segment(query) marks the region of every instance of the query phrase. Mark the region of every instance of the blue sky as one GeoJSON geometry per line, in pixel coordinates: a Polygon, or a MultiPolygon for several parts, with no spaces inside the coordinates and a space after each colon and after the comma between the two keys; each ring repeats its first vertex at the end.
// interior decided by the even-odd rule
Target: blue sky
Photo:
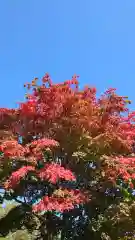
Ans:
{"type": "Polygon", "coordinates": [[[97,87],[98,92],[102,92],[108,87],[116,87],[120,95],[128,95],[133,102],[131,108],[135,108],[135,24],[135,0],[129,0],[67,0],[4,0],[0,2],[0,29],[1,33],[0,42],[0,84],[1,88],[0,99],[0,107],[14,107],[16,102],[23,100],[24,92],[23,83],[29,81],[35,77],[42,77],[45,72],[49,72],[52,78],[56,83],[71,78],[74,73],[79,74],[81,86],[88,83],[97,87]]]}

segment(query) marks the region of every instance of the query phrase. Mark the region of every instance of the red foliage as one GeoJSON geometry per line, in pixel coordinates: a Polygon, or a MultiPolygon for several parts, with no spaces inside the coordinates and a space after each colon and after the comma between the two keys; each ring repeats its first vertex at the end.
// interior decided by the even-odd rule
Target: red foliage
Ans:
{"type": "Polygon", "coordinates": [[[134,179],[135,179],[135,157],[127,157],[129,158],[123,157],[119,157],[121,158],[117,158],[116,161],[119,165],[120,163],[120,166],[118,170],[119,176],[122,176],[123,179],[127,181],[134,179]]]}
{"type": "Polygon", "coordinates": [[[52,197],[45,196],[40,202],[34,205],[33,206],[33,210],[34,212],[49,211],[53,211],[51,210],[62,212],[66,210],[68,211],[74,208],[74,206],[85,202],[88,200],[84,194],[83,194],[78,190],[70,190],[66,189],[62,190],[61,189],[54,193],[52,197]]]}
{"type": "MultiPolygon", "coordinates": [[[[74,146],[70,140],[67,144],[66,138],[70,135],[73,139],[77,137],[79,139],[83,132],[88,132],[91,137],[93,138],[102,134],[106,135],[106,141],[113,141],[114,137],[117,138],[117,147],[119,152],[122,144],[124,149],[130,152],[131,150],[131,144],[135,133],[135,129],[131,122],[131,118],[134,119],[130,115],[127,122],[121,116],[119,111],[123,112],[127,111],[127,106],[126,108],[127,101],[126,97],[121,97],[116,94],[114,89],[109,89],[100,99],[96,99],[96,88],[85,87],[81,92],[78,87],[78,80],[76,74],[72,79],[60,84],[53,84],[48,74],[47,74],[42,78],[43,84],[40,86],[37,85],[37,79],[32,81],[32,83],[25,85],[33,90],[32,94],[27,95],[27,100],[25,103],[21,103],[18,110],[12,111],[7,110],[6,121],[13,111],[14,121],[11,125],[11,119],[9,118],[9,123],[7,123],[7,127],[15,131],[26,139],[26,143],[30,134],[38,136],[38,134],[42,137],[50,137],[59,141],[61,146],[65,148],[66,147],[68,151],[72,151],[72,148],[75,148],[75,141],[74,146]]],[[[2,128],[5,126],[3,120],[0,124],[2,128]]]]}
{"type": "Polygon", "coordinates": [[[33,141],[25,146],[26,154],[26,160],[29,162],[37,162],[37,160],[40,160],[44,158],[44,156],[43,151],[47,149],[48,149],[48,150],[59,146],[58,142],[54,140],[45,138],[41,138],[43,139],[40,139],[33,141]]]}
{"type": "Polygon", "coordinates": [[[60,165],[53,163],[51,164],[46,164],[44,168],[40,170],[39,175],[39,177],[43,180],[50,180],[48,181],[55,184],[57,181],[62,179],[68,181],[75,181],[76,179],[72,172],[69,170],[65,169],[65,168],[60,166],[60,165]]]}
{"type": "Polygon", "coordinates": [[[109,164],[110,165],[105,167],[105,172],[108,179],[113,181],[113,182],[117,180],[118,179],[122,179],[126,182],[131,184],[130,187],[134,188],[134,185],[130,182],[135,179],[135,157],[126,157],[120,156],[118,157],[108,158],[109,164]]]}
{"type": "Polygon", "coordinates": [[[29,160],[28,156],[34,159],[34,156],[37,159],[40,157],[38,156],[42,157],[42,151],[46,149],[47,147],[50,148],[56,147],[58,146],[58,142],[55,141],[55,140],[43,138],[44,139],[39,139],[31,142],[31,143],[24,146],[24,147],[15,140],[7,140],[2,142],[0,146],[0,151],[4,153],[4,157],[13,158],[20,158],[25,157],[29,160]]]}
{"type": "MultiPolygon", "coordinates": [[[[25,166],[12,173],[5,185],[5,189],[16,188],[22,178],[30,171],[35,169],[39,160],[44,162],[44,150],[49,149],[53,150],[57,146],[61,152],[64,151],[69,158],[68,161],[72,161],[72,153],[79,151],[85,152],[92,156],[100,157],[104,155],[110,156],[110,164],[105,168],[105,174],[107,178],[113,180],[122,177],[125,181],[135,177],[135,169],[134,158],[127,158],[121,157],[132,153],[133,145],[135,138],[135,112],[129,113],[127,107],[130,102],[126,97],[118,96],[113,88],[108,89],[98,100],[96,97],[96,88],[86,86],[83,90],[79,90],[78,76],[74,75],[72,79],[59,84],[55,84],[51,81],[50,76],[47,74],[43,77],[41,86],[37,86],[37,78],[32,81],[32,83],[25,84],[25,87],[32,90],[32,94],[27,94],[27,99],[25,103],[20,103],[18,109],[0,109],[0,130],[11,132],[12,139],[0,136],[0,149],[4,154],[3,159],[8,158],[24,160],[30,164],[30,161],[32,166],[25,166]],[[23,137],[23,145],[19,144],[16,139],[19,136],[23,137]],[[121,115],[127,113],[126,118],[121,115]],[[33,141],[33,137],[39,138],[33,141]]],[[[59,197],[56,193],[50,197],[46,196],[37,204],[33,206],[33,211],[44,210],[58,210],[60,211],[72,209],[74,204],[79,204],[86,200],[82,193],[74,191],[68,191],[68,196],[65,196],[67,190],[62,190],[64,193],[64,197],[59,197]]],[[[42,180],[47,180],[54,184],[60,179],[73,182],[75,178],[72,172],[54,163],[44,165],[42,169],[35,171],[42,180]]]]}
{"type": "Polygon", "coordinates": [[[50,139],[42,138],[44,139],[39,139],[34,141],[30,143],[30,147],[35,147],[40,149],[41,150],[46,148],[47,147],[57,147],[59,145],[57,141],[50,139]]]}
{"type": "Polygon", "coordinates": [[[35,169],[34,167],[30,166],[25,166],[16,171],[12,173],[10,177],[5,183],[5,185],[4,183],[6,189],[15,189],[18,185],[21,179],[30,171],[34,171],[35,169]]]}
{"type": "Polygon", "coordinates": [[[17,158],[24,156],[25,152],[25,148],[23,147],[19,144],[18,143],[17,141],[13,140],[6,140],[8,141],[3,141],[5,142],[1,143],[0,147],[0,151],[3,152],[5,157],[10,157],[8,158],[15,157],[19,157],[17,158]]]}

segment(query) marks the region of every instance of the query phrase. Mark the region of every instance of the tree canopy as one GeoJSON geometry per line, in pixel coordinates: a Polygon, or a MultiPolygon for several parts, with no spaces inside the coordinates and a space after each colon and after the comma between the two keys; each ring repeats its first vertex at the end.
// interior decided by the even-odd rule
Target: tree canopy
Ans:
{"type": "Polygon", "coordinates": [[[25,102],[20,102],[17,109],[0,108],[0,185],[2,192],[0,196],[1,208],[6,201],[4,213],[0,210],[0,233],[3,237],[12,235],[14,239],[32,239],[46,239],[50,240],[59,239],[106,239],[110,240],[121,239],[134,239],[135,232],[134,228],[135,220],[135,199],[134,195],[135,175],[135,112],[130,112],[127,105],[131,103],[127,97],[117,95],[116,89],[110,88],[98,98],[96,94],[96,87],[86,86],[82,89],[79,88],[78,76],[74,75],[72,79],[58,84],[53,83],[48,73],[44,75],[41,82],[36,78],[30,83],[26,83],[24,86],[27,90],[25,102]],[[9,203],[11,208],[6,208],[9,203]]]}

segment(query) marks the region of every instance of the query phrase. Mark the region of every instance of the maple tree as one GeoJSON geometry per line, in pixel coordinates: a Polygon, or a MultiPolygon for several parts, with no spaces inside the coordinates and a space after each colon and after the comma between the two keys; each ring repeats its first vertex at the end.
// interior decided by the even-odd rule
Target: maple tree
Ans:
{"type": "MultiPolygon", "coordinates": [[[[26,101],[19,104],[18,109],[12,109],[0,108],[0,182],[1,188],[5,191],[2,197],[1,202],[5,199],[14,200],[21,205],[15,208],[13,212],[24,209],[21,219],[26,227],[33,228],[33,225],[37,227],[40,236],[32,239],[42,239],[43,235],[51,239],[57,236],[61,232],[61,239],[73,239],[79,235],[79,240],[84,235],[87,240],[91,235],[93,239],[118,239],[118,237],[125,237],[128,233],[131,238],[134,234],[134,221],[133,211],[134,207],[134,199],[133,192],[135,181],[135,160],[134,153],[135,127],[134,123],[135,119],[135,112],[130,112],[127,106],[130,102],[127,97],[119,96],[116,93],[116,89],[111,88],[104,93],[99,99],[96,96],[96,88],[87,86],[83,89],[79,89],[78,76],[74,75],[72,79],[59,84],[54,84],[51,79],[48,73],[43,77],[42,82],[38,84],[37,77],[30,83],[24,85],[29,91],[26,95],[26,101]],[[83,220],[77,223],[76,216],[83,220]],[[76,226],[76,233],[71,229],[76,226]],[[66,230],[62,231],[63,225],[66,230]],[[123,225],[120,225],[121,220],[123,225]]],[[[5,218],[2,218],[0,225],[4,226],[5,218]]]]}

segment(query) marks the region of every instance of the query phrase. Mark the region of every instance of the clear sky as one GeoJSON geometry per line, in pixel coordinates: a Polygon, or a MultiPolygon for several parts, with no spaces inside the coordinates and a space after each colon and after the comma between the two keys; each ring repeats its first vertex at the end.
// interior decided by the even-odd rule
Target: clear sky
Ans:
{"type": "Polygon", "coordinates": [[[0,107],[14,107],[15,103],[23,99],[24,92],[23,83],[29,81],[35,77],[42,77],[45,72],[49,72],[52,78],[56,83],[71,78],[74,73],[79,74],[81,85],[88,83],[97,87],[98,92],[102,92],[108,87],[116,87],[120,95],[128,95],[133,102],[131,107],[135,108],[135,16],[135,0],[0,0],[0,7],[0,85],[1,89],[0,96],[0,107]]]}

